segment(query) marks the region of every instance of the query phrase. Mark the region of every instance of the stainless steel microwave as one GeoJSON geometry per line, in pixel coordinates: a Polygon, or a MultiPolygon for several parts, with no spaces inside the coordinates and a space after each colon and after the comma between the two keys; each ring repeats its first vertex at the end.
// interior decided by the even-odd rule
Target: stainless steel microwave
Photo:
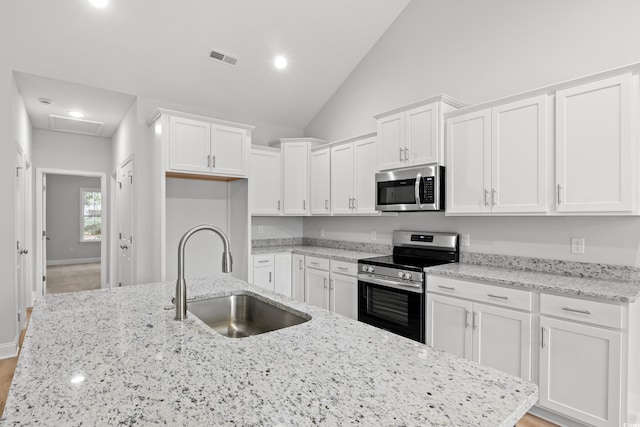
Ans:
{"type": "Polygon", "coordinates": [[[429,164],[424,166],[399,169],[377,173],[375,178],[376,192],[376,209],[380,211],[396,212],[415,211],[444,211],[444,198],[445,180],[444,167],[436,164],[429,164]]]}

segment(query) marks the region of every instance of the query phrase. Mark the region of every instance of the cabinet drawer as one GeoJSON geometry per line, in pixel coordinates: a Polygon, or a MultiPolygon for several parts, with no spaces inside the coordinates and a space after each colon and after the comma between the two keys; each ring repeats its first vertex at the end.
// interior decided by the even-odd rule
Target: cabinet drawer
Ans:
{"type": "Polygon", "coordinates": [[[522,310],[531,311],[533,298],[532,292],[524,290],[485,284],[436,276],[428,276],[427,281],[427,290],[431,292],[436,292],[442,294],[451,295],[500,306],[508,307],[522,310]]]}
{"type": "Polygon", "coordinates": [[[305,256],[305,266],[308,267],[328,271],[329,269],[329,260],[330,259],[311,256],[305,256]]]}
{"type": "Polygon", "coordinates": [[[254,255],[253,258],[253,266],[256,267],[260,267],[269,266],[273,265],[274,261],[274,255],[272,254],[265,254],[263,255],[254,255]]]}
{"type": "Polygon", "coordinates": [[[352,276],[357,276],[357,264],[355,263],[341,261],[331,260],[330,263],[330,269],[332,273],[334,273],[352,276]]]}
{"type": "Polygon", "coordinates": [[[540,313],[571,320],[594,324],[619,329],[623,329],[623,309],[621,305],[579,299],[556,295],[540,294],[540,313]]]}

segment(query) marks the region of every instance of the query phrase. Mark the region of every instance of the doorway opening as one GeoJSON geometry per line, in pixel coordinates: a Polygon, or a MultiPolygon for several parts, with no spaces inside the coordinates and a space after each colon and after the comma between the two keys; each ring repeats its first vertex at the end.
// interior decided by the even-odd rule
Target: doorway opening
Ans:
{"type": "Polygon", "coordinates": [[[36,222],[37,232],[42,238],[38,239],[37,256],[38,277],[43,278],[38,283],[36,295],[82,291],[108,287],[108,252],[107,247],[108,237],[108,198],[106,177],[105,173],[65,170],[37,169],[36,222]]]}

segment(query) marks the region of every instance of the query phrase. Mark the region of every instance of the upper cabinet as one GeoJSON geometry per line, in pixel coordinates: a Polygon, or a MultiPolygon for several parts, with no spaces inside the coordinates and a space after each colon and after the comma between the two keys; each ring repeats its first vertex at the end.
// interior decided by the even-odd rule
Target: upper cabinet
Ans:
{"type": "Polygon", "coordinates": [[[432,98],[376,115],[377,125],[378,169],[381,170],[432,163],[444,164],[443,133],[443,114],[461,108],[466,104],[444,95],[432,98]]]}
{"type": "Polygon", "coordinates": [[[447,193],[447,213],[543,213],[548,211],[547,195],[548,191],[548,132],[547,95],[542,95],[463,114],[454,113],[447,120],[447,193]]]}
{"type": "Polygon", "coordinates": [[[282,175],[281,154],[279,149],[260,146],[253,146],[251,153],[250,192],[251,194],[251,213],[257,215],[278,215],[282,213],[282,175]]]}
{"type": "Polygon", "coordinates": [[[154,114],[153,121],[161,120],[159,127],[165,155],[163,163],[165,171],[181,174],[192,174],[225,177],[247,177],[248,173],[252,126],[167,110],[160,109],[154,114]]]}
{"type": "Polygon", "coordinates": [[[280,145],[282,149],[283,163],[283,196],[284,206],[283,213],[286,215],[305,215],[309,214],[310,205],[309,192],[310,153],[312,147],[322,144],[324,141],[312,138],[280,138],[280,145]]]}
{"type": "Polygon", "coordinates": [[[310,194],[310,214],[330,214],[330,193],[331,171],[331,152],[330,148],[321,148],[311,152],[310,194]]]}
{"type": "Polygon", "coordinates": [[[633,108],[638,96],[631,74],[623,75],[561,90],[556,93],[556,210],[563,213],[600,212],[629,212],[633,210],[636,189],[635,180],[637,137],[635,130],[637,123],[637,111],[633,108]]]}

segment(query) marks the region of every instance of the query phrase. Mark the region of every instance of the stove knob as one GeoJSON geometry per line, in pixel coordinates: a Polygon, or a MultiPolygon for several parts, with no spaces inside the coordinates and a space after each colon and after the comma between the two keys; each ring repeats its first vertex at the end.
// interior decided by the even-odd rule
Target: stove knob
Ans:
{"type": "Polygon", "coordinates": [[[408,280],[412,279],[412,274],[409,272],[405,272],[404,275],[404,279],[408,279],[408,280]]]}
{"type": "Polygon", "coordinates": [[[401,271],[397,273],[398,277],[398,278],[403,279],[405,278],[405,273],[401,271]]]}
{"type": "Polygon", "coordinates": [[[368,266],[368,270],[366,270],[370,273],[373,273],[375,271],[375,267],[373,266],[368,266]]]}

